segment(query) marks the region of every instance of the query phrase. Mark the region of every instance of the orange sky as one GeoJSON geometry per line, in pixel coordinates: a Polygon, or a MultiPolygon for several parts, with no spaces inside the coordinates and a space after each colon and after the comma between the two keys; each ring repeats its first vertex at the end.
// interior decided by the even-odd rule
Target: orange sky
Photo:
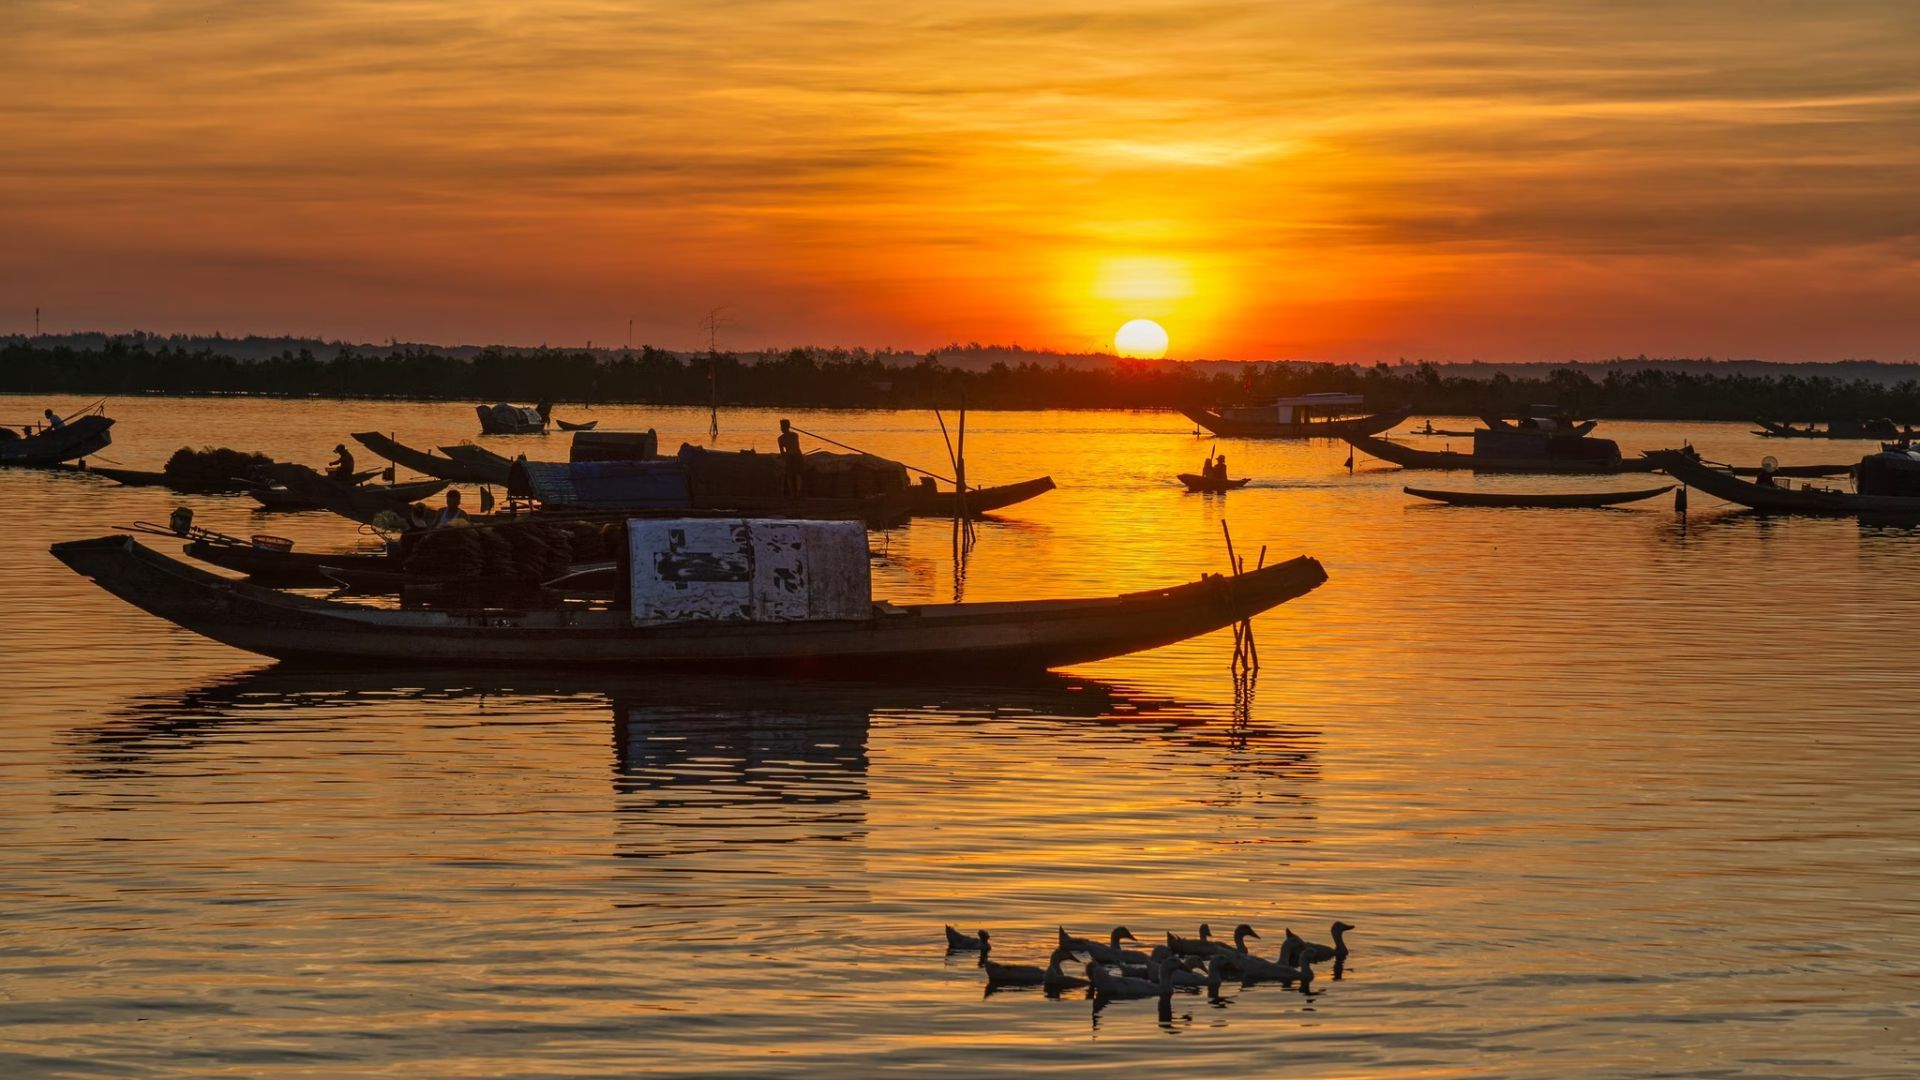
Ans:
{"type": "Polygon", "coordinates": [[[636,342],[688,348],[709,308],[724,305],[723,347],[831,344],[926,348],[959,339],[1077,350],[1104,347],[1126,319],[1155,318],[1171,331],[1173,356],[1354,359],[1590,359],[1623,354],[1920,360],[1920,6],[1909,1],[1689,3],[1223,2],[979,3],[305,0],[79,4],[10,0],[0,28],[0,333],[29,330],[36,303],[53,329],[292,333],[367,340],[620,344],[632,317],[636,342]]]}

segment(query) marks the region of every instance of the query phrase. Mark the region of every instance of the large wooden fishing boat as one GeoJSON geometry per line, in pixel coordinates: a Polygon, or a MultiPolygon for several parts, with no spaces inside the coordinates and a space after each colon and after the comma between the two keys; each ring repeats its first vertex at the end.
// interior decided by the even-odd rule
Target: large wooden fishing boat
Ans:
{"type": "Polygon", "coordinates": [[[1548,406],[1532,406],[1514,419],[1491,413],[1482,414],[1480,418],[1489,430],[1509,432],[1535,431],[1576,436],[1588,436],[1597,426],[1598,420],[1578,420],[1565,411],[1548,406]]]}
{"type": "Polygon", "coordinates": [[[1486,472],[1554,474],[1558,473],[1603,474],[1650,472],[1656,467],[1644,457],[1622,461],[1617,445],[1611,440],[1574,436],[1557,436],[1516,433],[1475,432],[1475,453],[1421,450],[1367,435],[1347,436],[1347,441],[1355,448],[1377,458],[1411,469],[1470,470],[1486,472]],[[1503,444],[1517,444],[1524,453],[1501,449],[1503,444]]]}
{"type": "Polygon", "coordinates": [[[1604,508],[1653,498],[1672,490],[1676,486],[1670,484],[1654,488],[1625,491],[1553,493],[1509,491],[1457,491],[1404,487],[1403,491],[1410,495],[1456,506],[1488,508],[1604,508]]]}
{"type": "MultiPolygon", "coordinates": [[[[964,502],[969,516],[978,516],[1029,500],[1054,489],[1056,485],[1049,475],[1011,484],[970,488],[964,502]]],[[[930,477],[911,487],[912,504],[911,511],[914,516],[953,517],[956,512],[955,493],[950,489],[938,489],[930,477]]]]}
{"type": "MultiPolygon", "coordinates": [[[[1671,477],[1723,500],[1768,513],[1844,516],[1860,515],[1920,519],[1920,494],[1866,494],[1805,486],[1798,488],[1750,481],[1680,450],[1652,451],[1646,456],[1671,477]]],[[[1916,470],[1920,472],[1920,461],[1916,461],[1916,470]]]]}
{"type": "Polygon", "coordinates": [[[1181,413],[1202,427],[1221,437],[1294,438],[1340,438],[1352,435],[1371,435],[1390,429],[1411,416],[1412,409],[1401,409],[1368,415],[1354,415],[1365,402],[1359,394],[1324,393],[1285,398],[1266,404],[1223,407],[1217,410],[1195,407],[1180,408],[1181,413]]]}
{"type": "Polygon", "coordinates": [[[293,662],[398,665],[442,664],[709,668],[741,673],[928,675],[970,670],[1005,674],[1087,662],[1150,649],[1224,628],[1320,586],[1327,576],[1318,561],[1304,556],[1238,575],[1120,596],[969,604],[869,605],[864,617],[814,621],[692,621],[637,625],[630,610],[570,605],[548,610],[391,610],[304,597],[229,579],[153,551],[124,535],[55,544],[54,556],[107,591],[169,622],[242,650],[293,662]]]}
{"type": "Polygon", "coordinates": [[[540,405],[530,407],[516,406],[504,403],[476,406],[476,412],[483,435],[497,435],[545,434],[550,414],[550,406],[543,401],[540,405]]]}
{"type": "Polygon", "coordinates": [[[415,472],[451,482],[505,484],[509,465],[506,460],[486,451],[480,451],[487,458],[457,459],[451,455],[440,456],[399,443],[390,437],[376,432],[353,433],[351,437],[377,455],[415,472]]]}
{"type": "Polygon", "coordinates": [[[93,454],[111,444],[112,419],[96,412],[73,419],[61,427],[46,427],[25,436],[8,427],[0,429],[0,466],[41,467],[54,466],[93,454]]]}

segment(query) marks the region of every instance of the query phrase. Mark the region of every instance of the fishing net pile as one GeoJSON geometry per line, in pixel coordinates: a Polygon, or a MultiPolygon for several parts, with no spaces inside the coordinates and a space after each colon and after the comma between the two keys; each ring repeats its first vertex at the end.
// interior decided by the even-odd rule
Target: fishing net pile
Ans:
{"type": "Polygon", "coordinates": [[[532,522],[509,525],[441,528],[425,533],[414,543],[403,565],[407,575],[434,580],[459,580],[480,579],[499,582],[541,582],[566,574],[573,564],[612,559],[625,544],[624,525],[617,523],[561,522],[532,522]]]}
{"type": "Polygon", "coordinates": [[[204,447],[197,451],[189,447],[182,447],[169,458],[164,467],[164,473],[170,481],[206,484],[224,483],[232,480],[253,478],[275,464],[273,459],[259,452],[247,453],[225,448],[204,447]]]}

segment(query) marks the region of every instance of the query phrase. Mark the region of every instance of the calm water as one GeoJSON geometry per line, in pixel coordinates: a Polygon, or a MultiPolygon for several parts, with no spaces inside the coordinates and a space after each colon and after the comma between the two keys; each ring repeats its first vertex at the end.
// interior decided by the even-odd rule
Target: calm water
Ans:
{"type": "MultiPolygon", "coordinates": [[[[1212,446],[1174,414],[1018,413],[970,418],[969,471],[985,483],[1051,472],[1062,489],[1003,514],[956,576],[948,525],[926,520],[887,534],[875,594],[905,600],[1103,594],[1177,581],[1223,567],[1222,516],[1244,552],[1321,557],[1330,583],[1256,620],[1264,667],[1253,687],[1235,687],[1224,634],[1014,687],[848,686],[441,671],[355,676],[287,673],[133,611],[57,565],[46,545],[190,505],[210,528],[289,535],[310,549],[352,546],[356,527],[320,514],[260,516],[241,500],[183,497],[71,475],[0,471],[10,522],[0,563],[0,836],[0,1073],[482,1076],[661,1073],[735,1075],[1142,1071],[1165,1076],[1907,1076],[1920,1060],[1920,647],[1920,532],[1733,514],[1698,492],[1685,529],[1664,499],[1614,511],[1486,511],[1415,506],[1399,485],[1646,484],[1646,476],[1582,482],[1401,473],[1327,444],[1221,442],[1252,488],[1220,498],[1187,495],[1171,484],[1212,446]],[[1020,991],[985,996],[975,967],[942,957],[941,923],[992,929],[1000,960],[1037,962],[1058,923],[1091,935],[1125,922],[1143,938],[1250,921],[1272,956],[1287,925],[1322,941],[1333,918],[1358,923],[1351,965],[1307,995],[1273,986],[1177,1000],[1172,1024],[1158,1024],[1153,1001],[1091,1006],[1020,991]]],[[[232,445],[319,465],[349,430],[379,428],[422,447],[473,435],[472,411],[454,404],[116,400],[115,462],[156,468],[180,444],[232,445]]],[[[1628,451],[1689,439],[1722,460],[1847,461],[1865,444],[1774,445],[1731,425],[1605,424],[1628,451]]],[[[930,467],[946,455],[928,414],[793,413],[799,426],[930,467]]],[[[604,428],[656,426],[667,446],[705,434],[704,411],[594,409],[604,428]]],[[[773,449],[773,413],[724,412],[721,444],[773,449]]],[[[564,436],[487,441],[561,458],[564,436]]],[[[10,398],[0,421],[47,403],[10,398]]]]}

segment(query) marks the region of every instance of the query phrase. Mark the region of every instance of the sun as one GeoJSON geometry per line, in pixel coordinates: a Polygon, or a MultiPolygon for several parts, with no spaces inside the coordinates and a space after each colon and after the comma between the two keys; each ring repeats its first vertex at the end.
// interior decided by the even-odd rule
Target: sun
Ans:
{"type": "Polygon", "coordinates": [[[1158,359],[1164,357],[1170,344],[1167,331],[1157,322],[1147,319],[1136,319],[1123,324],[1114,335],[1114,345],[1119,356],[1131,358],[1158,359]]]}

